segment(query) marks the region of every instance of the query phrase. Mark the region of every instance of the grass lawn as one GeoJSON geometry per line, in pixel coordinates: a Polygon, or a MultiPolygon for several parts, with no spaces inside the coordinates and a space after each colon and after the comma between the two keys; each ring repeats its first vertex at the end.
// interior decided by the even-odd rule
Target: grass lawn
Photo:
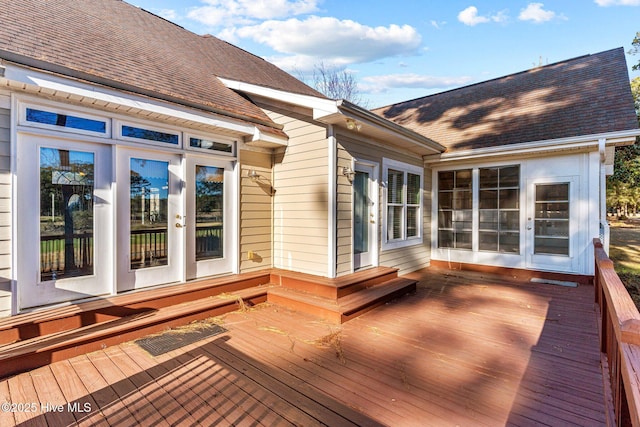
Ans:
{"type": "Polygon", "coordinates": [[[611,222],[610,258],[614,261],[615,269],[638,307],[640,308],[640,220],[637,219],[633,220],[611,222]]]}

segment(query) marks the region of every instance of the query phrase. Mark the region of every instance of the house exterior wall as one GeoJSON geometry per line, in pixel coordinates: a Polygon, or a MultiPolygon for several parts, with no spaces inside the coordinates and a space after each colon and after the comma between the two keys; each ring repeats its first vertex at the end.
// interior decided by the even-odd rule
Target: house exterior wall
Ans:
{"type": "Polygon", "coordinates": [[[273,200],[273,267],[323,276],[327,276],[328,245],[329,233],[328,227],[329,204],[328,173],[329,167],[327,129],[309,119],[309,113],[287,111],[282,106],[258,103],[272,120],[284,126],[283,130],[289,137],[288,145],[284,151],[275,154],[273,182],[275,193],[273,200]]]}
{"type": "MultiPolygon", "coordinates": [[[[548,154],[524,159],[516,158],[497,160],[487,160],[475,159],[473,163],[437,164],[433,166],[433,217],[432,232],[433,238],[432,259],[437,260],[501,267],[548,271],[554,271],[585,275],[593,275],[593,250],[592,239],[599,236],[599,191],[600,157],[597,151],[569,154],[548,154]],[[438,172],[445,171],[467,169],[477,170],[477,168],[520,165],[519,221],[520,243],[519,252],[512,254],[478,250],[478,220],[477,203],[474,199],[474,216],[473,249],[462,249],[440,248],[438,240],[438,172]],[[539,256],[534,253],[535,209],[535,185],[547,183],[570,183],[571,189],[570,216],[570,256],[539,256]]],[[[478,191],[474,189],[476,199],[478,191]]]]}
{"type": "Polygon", "coordinates": [[[270,183],[273,179],[272,170],[272,154],[268,153],[245,150],[240,150],[240,207],[239,218],[240,240],[239,244],[240,256],[240,272],[243,273],[271,267],[273,259],[272,250],[273,199],[270,193],[270,183]],[[254,169],[261,178],[257,180],[249,178],[247,173],[254,169]]]}
{"type": "Polygon", "coordinates": [[[11,118],[10,109],[11,105],[9,92],[5,91],[0,91],[0,317],[9,316],[11,313],[11,303],[12,299],[11,290],[11,235],[12,231],[11,226],[11,193],[10,152],[11,118]]]}
{"type": "MultiPolygon", "coordinates": [[[[399,268],[399,273],[403,274],[429,266],[431,254],[431,209],[431,173],[429,169],[424,170],[423,188],[422,223],[422,243],[394,249],[385,249],[383,243],[383,235],[382,222],[385,204],[382,178],[382,168],[379,168],[378,184],[379,188],[378,210],[377,214],[378,222],[378,250],[379,254],[378,265],[399,268]]],[[[353,135],[345,134],[338,134],[338,168],[345,166],[353,167],[353,162],[360,160],[375,163],[381,166],[384,158],[398,161],[416,166],[423,167],[421,159],[417,156],[399,152],[372,141],[364,141],[355,139],[353,135]]],[[[337,272],[339,276],[353,272],[353,238],[352,233],[353,209],[352,186],[345,177],[339,177],[337,205],[338,219],[337,224],[338,234],[337,251],[338,255],[337,272]]]]}

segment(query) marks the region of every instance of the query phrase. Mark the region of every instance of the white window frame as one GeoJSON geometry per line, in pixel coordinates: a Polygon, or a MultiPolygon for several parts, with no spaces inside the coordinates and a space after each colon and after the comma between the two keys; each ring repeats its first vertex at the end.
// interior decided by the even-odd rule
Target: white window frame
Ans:
{"type": "Polygon", "coordinates": [[[236,158],[237,156],[238,143],[236,139],[226,138],[219,136],[213,137],[204,135],[185,132],[183,145],[185,150],[191,151],[212,156],[222,156],[228,158],[236,158]],[[195,147],[191,147],[190,142],[191,138],[214,141],[214,142],[224,144],[231,146],[231,153],[221,151],[195,147]]]}
{"type": "Polygon", "coordinates": [[[52,130],[68,133],[105,138],[111,138],[112,132],[112,120],[107,117],[84,113],[77,110],[62,107],[57,104],[42,102],[30,102],[18,101],[19,108],[18,123],[20,126],[29,127],[52,130]],[[30,121],[27,120],[27,109],[31,109],[43,111],[54,114],[58,114],[76,117],[105,123],[105,132],[100,132],[83,129],[53,125],[49,124],[30,121]]]}
{"type": "Polygon", "coordinates": [[[382,241],[382,249],[386,250],[418,245],[423,243],[423,226],[424,204],[423,198],[424,192],[424,170],[422,167],[409,164],[395,160],[384,158],[382,160],[382,178],[384,186],[383,197],[382,241]],[[402,237],[397,239],[388,240],[387,236],[388,214],[388,173],[389,169],[400,171],[404,173],[403,196],[402,237]],[[407,207],[409,206],[406,195],[407,189],[407,174],[409,173],[420,176],[420,181],[419,198],[420,202],[418,206],[417,236],[407,237],[407,207]]]}
{"type": "Polygon", "coordinates": [[[132,121],[114,120],[115,134],[115,139],[116,138],[122,141],[126,141],[151,145],[155,147],[161,147],[177,149],[183,149],[183,132],[178,128],[160,126],[152,124],[143,124],[139,122],[132,121]],[[156,141],[148,139],[125,136],[122,133],[123,126],[129,126],[154,132],[158,132],[176,135],[178,136],[178,143],[174,144],[160,141],[156,141]]]}

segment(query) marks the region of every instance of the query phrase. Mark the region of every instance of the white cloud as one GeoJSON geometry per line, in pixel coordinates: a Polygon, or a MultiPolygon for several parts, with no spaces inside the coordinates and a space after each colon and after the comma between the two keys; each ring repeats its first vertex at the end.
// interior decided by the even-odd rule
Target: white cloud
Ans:
{"type": "Polygon", "coordinates": [[[600,6],[615,6],[619,5],[624,6],[640,6],[640,0],[595,0],[595,3],[599,5],[600,6]]]}
{"type": "Polygon", "coordinates": [[[318,10],[317,4],[318,0],[202,0],[205,6],[192,8],[188,13],[187,17],[201,23],[211,27],[224,26],[230,26],[240,24],[245,25],[254,23],[258,21],[281,18],[298,15],[312,13],[318,10]]]}
{"type": "Polygon", "coordinates": [[[518,17],[519,20],[526,21],[532,21],[535,23],[541,23],[549,21],[557,17],[555,12],[543,9],[544,3],[529,3],[526,8],[522,9],[518,17]]]}
{"type": "Polygon", "coordinates": [[[446,21],[441,21],[431,20],[430,23],[433,27],[439,30],[443,28],[447,23],[446,21]]]}
{"type": "MultiPolygon", "coordinates": [[[[290,54],[297,57],[286,59],[287,63],[294,60],[300,64],[312,58],[319,58],[330,64],[341,65],[374,61],[381,58],[399,56],[407,54],[414,54],[418,51],[422,41],[420,35],[413,27],[393,25],[386,27],[371,27],[349,20],[340,20],[330,17],[311,16],[303,20],[293,19],[282,21],[270,20],[257,25],[239,28],[236,32],[237,36],[250,39],[270,47],[279,53],[290,54]]],[[[275,59],[278,64],[282,64],[284,59],[275,59]]]]}
{"type": "Polygon", "coordinates": [[[396,74],[376,76],[369,76],[361,78],[360,89],[366,93],[378,93],[385,92],[391,89],[407,88],[414,89],[441,89],[460,86],[471,82],[472,78],[467,76],[453,77],[439,77],[424,75],[412,74],[396,74]]]}
{"type": "Polygon", "coordinates": [[[470,6],[458,13],[458,20],[464,24],[470,26],[474,26],[478,24],[484,23],[495,22],[503,22],[508,19],[506,11],[501,11],[493,15],[484,16],[478,15],[478,9],[474,6],[470,6]]]}

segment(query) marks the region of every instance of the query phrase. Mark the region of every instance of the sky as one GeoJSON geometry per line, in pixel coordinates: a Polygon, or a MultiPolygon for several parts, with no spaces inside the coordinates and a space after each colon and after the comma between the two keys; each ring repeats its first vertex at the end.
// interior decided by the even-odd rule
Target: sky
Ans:
{"type": "Polygon", "coordinates": [[[535,67],[620,47],[625,49],[631,79],[640,76],[640,72],[632,72],[631,66],[640,62],[640,54],[630,55],[632,39],[640,29],[640,0],[550,0],[543,2],[512,0],[461,1],[419,0],[126,0],[131,4],[143,8],[198,34],[212,34],[271,62],[297,77],[309,76],[319,64],[351,73],[358,85],[365,107],[375,108],[527,70],[535,67]]]}

